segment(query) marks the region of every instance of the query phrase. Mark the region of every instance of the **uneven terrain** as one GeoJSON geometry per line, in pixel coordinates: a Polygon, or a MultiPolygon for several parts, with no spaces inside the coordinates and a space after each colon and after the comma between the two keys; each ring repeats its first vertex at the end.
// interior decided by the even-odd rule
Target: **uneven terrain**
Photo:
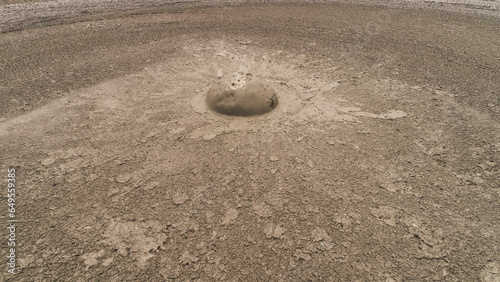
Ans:
{"type": "MultiPolygon", "coordinates": [[[[0,7],[0,98],[0,166],[6,180],[8,167],[16,168],[17,274],[12,276],[3,265],[0,280],[38,281],[59,279],[67,281],[158,281],[165,280],[226,281],[500,281],[500,20],[497,13],[498,1],[479,1],[457,10],[409,3],[383,2],[376,5],[345,3],[226,3],[155,1],[127,2],[117,8],[113,1],[97,1],[83,12],[67,2],[11,1],[0,7]],[[235,72],[248,73],[270,84],[279,96],[279,105],[269,114],[252,117],[228,117],[209,111],[203,100],[211,85],[235,72]]],[[[7,222],[7,199],[2,197],[5,212],[0,214],[0,221],[7,222]]],[[[0,242],[7,255],[7,235],[4,229],[0,242]]]]}

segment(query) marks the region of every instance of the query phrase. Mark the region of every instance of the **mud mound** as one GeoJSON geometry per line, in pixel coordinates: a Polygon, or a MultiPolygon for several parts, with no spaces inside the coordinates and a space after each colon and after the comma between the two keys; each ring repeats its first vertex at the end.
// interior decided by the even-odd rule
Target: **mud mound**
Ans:
{"type": "Polygon", "coordinates": [[[209,90],[206,97],[206,102],[209,108],[214,111],[223,114],[235,116],[252,116],[267,113],[274,109],[278,104],[278,97],[275,91],[267,84],[257,79],[253,79],[251,73],[234,75],[231,80],[226,79],[219,81],[212,86],[209,90]]]}

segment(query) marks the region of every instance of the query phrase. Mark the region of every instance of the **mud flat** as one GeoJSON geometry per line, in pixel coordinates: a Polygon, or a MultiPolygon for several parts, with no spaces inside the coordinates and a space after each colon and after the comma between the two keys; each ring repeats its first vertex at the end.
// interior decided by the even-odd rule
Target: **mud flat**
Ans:
{"type": "MultiPolygon", "coordinates": [[[[493,14],[478,13],[471,7],[453,11],[390,3],[384,6],[338,3],[286,3],[210,6],[203,2],[165,4],[125,1],[119,9],[94,7],[90,12],[43,22],[19,21],[19,15],[2,22],[0,74],[0,166],[3,171],[15,166],[18,189],[16,197],[18,276],[0,273],[2,280],[62,279],[69,281],[108,280],[282,281],[301,280],[325,281],[354,280],[397,281],[447,280],[470,281],[498,281],[500,270],[500,168],[499,84],[500,78],[500,22],[493,14]],[[269,113],[247,117],[222,115],[209,109],[205,97],[214,84],[242,70],[262,80],[275,91],[280,103],[269,113]]],[[[66,5],[69,1],[0,6],[0,14],[34,5],[66,5]]],[[[7,238],[0,238],[0,245],[7,246],[7,238]]],[[[0,219],[7,222],[6,212],[0,219]]]]}

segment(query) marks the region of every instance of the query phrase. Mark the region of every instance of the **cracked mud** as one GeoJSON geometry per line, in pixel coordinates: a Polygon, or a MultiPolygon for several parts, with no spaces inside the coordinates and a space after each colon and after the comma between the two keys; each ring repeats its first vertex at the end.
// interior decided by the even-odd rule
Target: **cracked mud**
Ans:
{"type": "MultiPolygon", "coordinates": [[[[499,18],[472,10],[444,11],[445,4],[412,1],[376,6],[341,3],[317,4],[279,3],[212,6],[203,1],[169,4],[165,1],[103,1],[92,0],[92,5],[78,1],[42,2],[8,6],[1,4],[0,65],[0,166],[3,172],[14,165],[19,192],[16,200],[18,251],[18,274],[14,277],[2,270],[0,281],[38,281],[58,279],[69,281],[263,281],[498,281],[500,274],[500,107],[499,98],[500,84],[500,25],[499,18]],[[234,82],[233,89],[245,86],[235,77],[248,74],[262,82],[256,108],[275,108],[264,114],[241,117],[222,114],[211,110],[206,98],[213,85],[224,80],[221,93],[234,82]]],[[[228,108],[241,115],[243,106],[236,101],[228,108]]],[[[235,90],[220,99],[245,97],[235,90]]],[[[496,6],[496,2],[476,1],[480,7],[496,6]]],[[[6,236],[0,237],[0,246],[7,246],[6,236]]],[[[0,213],[0,221],[5,222],[7,213],[0,213]]]]}

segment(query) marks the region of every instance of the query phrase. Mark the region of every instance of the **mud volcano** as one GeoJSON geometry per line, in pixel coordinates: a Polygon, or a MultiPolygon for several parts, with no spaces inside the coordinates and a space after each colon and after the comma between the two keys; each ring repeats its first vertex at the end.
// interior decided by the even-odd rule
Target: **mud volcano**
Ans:
{"type": "Polygon", "coordinates": [[[245,74],[233,75],[232,79],[221,79],[210,88],[206,97],[206,102],[209,108],[214,111],[222,114],[234,116],[252,116],[264,114],[273,110],[278,104],[278,98],[276,92],[267,84],[257,79],[253,78],[251,73],[245,74]]]}

